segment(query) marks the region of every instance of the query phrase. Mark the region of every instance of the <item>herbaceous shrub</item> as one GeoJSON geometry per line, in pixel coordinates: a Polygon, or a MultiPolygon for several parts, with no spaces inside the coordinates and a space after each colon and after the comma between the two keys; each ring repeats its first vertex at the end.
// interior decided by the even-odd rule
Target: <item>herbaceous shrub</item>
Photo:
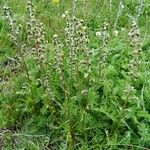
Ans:
{"type": "MultiPolygon", "coordinates": [[[[140,28],[141,19],[146,10],[144,0],[139,3],[134,3],[118,1],[101,2],[103,6],[100,11],[100,20],[92,13],[91,15],[91,9],[87,10],[93,4],[97,4],[93,7],[98,7],[98,1],[73,1],[72,6],[72,10],[66,11],[62,15],[61,21],[62,27],[60,27],[55,32],[50,29],[55,35],[49,37],[47,34],[48,30],[48,25],[42,22],[37,16],[36,4],[29,1],[25,2],[26,10],[26,16],[24,21],[18,21],[10,6],[4,5],[4,13],[5,19],[2,23],[8,25],[4,28],[9,31],[7,38],[10,44],[5,46],[12,50],[14,56],[8,57],[2,62],[1,81],[1,99],[0,104],[1,130],[2,140],[0,141],[2,146],[7,149],[20,149],[24,148],[29,149],[66,149],[70,150],[77,149],[147,149],[150,147],[149,143],[150,139],[149,137],[150,131],[149,125],[150,121],[149,96],[150,88],[149,67],[149,45],[144,36],[146,36],[142,30],[148,30],[140,28]],[[129,6],[134,8],[136,5],[136,11],[132,12],[129,6]],[[120,21],[129,23],[123,26],[120,21]],[[115,17],[108,19],[110,14],[115,17]],[[83,6],[80,11],[80,5],[83,6]],[[107,6],[108,10],[104,8],[107,6]]],[[[56,5],[54,1],[51,5],[56,5]]],[[[56,7],[59,7],[60,1],[56,7]]]]}

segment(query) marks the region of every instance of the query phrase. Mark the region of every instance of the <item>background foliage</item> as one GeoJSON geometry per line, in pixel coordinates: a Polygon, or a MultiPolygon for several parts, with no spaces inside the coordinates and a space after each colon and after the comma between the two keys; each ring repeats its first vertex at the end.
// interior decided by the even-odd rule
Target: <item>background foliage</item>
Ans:
{"type": "MultiPolygon", "coordinates": [[[[105,149],[115,150],[134,149],[132,150],[150,149],[150,60],[150,4],[149,0],[127,0],[123,1],[115,0],[109,0],[81,0],[74,4],[72,1],[64,0],[57,2],[53,2],[46,0],[33,0],[32,3],[34,7],[34,16],[38,23],[44,23],[38,26],[39,35],[35,36],[29,38],[29,19],[28,2],[21,0],[8,0],[4,1],[0,0],[0,75],[0,149],[9,150],[15,149],[23,150],[27,149],[32,150],[46,149],[55,150],[62,149],[96,150],[105,149]],[[78,31],[74,31],[70,38],[76,43],[76,38],[83,40],[81,43],[71,46],[71,41],[66,41],[68,36],[65,29],[69,20],[61,16],[67,11],[71,19],[72,15],[78,18],[77,21],[84,20],[83,27],[81,33],[88,36],[89,42],[84,41],[85,40],[78,31]],[[19,34],[13,33],[8,22],[4,12],[3,6],[8,6],[12,10],[13,18],[17,21],[13,24],[16,29],[21,26],[19,34]],[[133,26],[133,20],[137,18],[136,23],[139,31],[140,43],[136,42],[132,46],[130,42],[134,40],[134,36],[128,36],[133,26]],[[78,66],[77,75],[73,76],[73,57],[77,57],[77,63],[75,59],[75,66],[78,66]],[[37,45],[42,47],[39,52],[39,56],[35,55],[36,45],[36,40],[41,40],[37,45]],[[70,54],[73,46],[76,48],[79,46],[79,52],[71,57],[70,54]],[[133,70],[129,66],[133,61],[140,62],[138,67],[133,66],[133,70]],[[138,49],[142,51],[139,55],[133,53],[138,49]],[[13,34],[17,37],[15,41],[9,36],[13,34]],[[102,31],[106,23],[108,24],[107,29],[102,31]],[[79,63],[87,60],[86,64],[79,63]],[[89,50],[84,52],[81,48],[89,50]],[[136,56],[138,56],[138,60],[134,61],[136,56]],[[133,77],[138,73],[139,77],[133,77]],[[109,36],[102,36],[102,33],[109,36]],[[136,45],[140,45],[137,49],[136,45]]],[[[71,23],[77,28],[72,20],[69,23],[71,23]]]]}

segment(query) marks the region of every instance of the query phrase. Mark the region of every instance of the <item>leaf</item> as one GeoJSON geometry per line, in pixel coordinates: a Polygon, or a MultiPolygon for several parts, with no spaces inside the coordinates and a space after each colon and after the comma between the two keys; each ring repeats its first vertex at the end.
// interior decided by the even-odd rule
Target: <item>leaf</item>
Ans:
{"type": "Polygon", "coordinates": [[[138,113],[138,117],[145,117],[143,118],[148,119],[146,120],[150,122],[150,114],[146,111],[139,111],[138,113]]]}

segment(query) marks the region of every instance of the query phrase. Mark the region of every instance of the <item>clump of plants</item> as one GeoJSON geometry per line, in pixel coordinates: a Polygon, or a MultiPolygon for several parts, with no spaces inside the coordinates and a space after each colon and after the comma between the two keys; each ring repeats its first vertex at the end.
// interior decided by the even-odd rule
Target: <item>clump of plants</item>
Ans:
{"type": "MultiPolygon", "coordinates": [[[[140,15],[146,11],[143,10],[144,4],[142,0],[137,9],[137,13],[132,16],[127,14],[125,19],[128,20],[128,26],[122,27],[119,23],[120,19],[126,14],[127,5],[121,1],[113,6],[112,1],[108,3],[104,2],[103,6],[107,5],[109,9],[108,12],[112,12],[114,6],[118,9],[114,17],[110,20],[105,16],[102,17],[102,21],[96,26],[91,24],[91,20],[88,20],[88,14],[84,14],[83,17],[86,21],[82,20],[78,15],[77,2],[71,3],[73,11],[65,11],[61,18],[63,27],[49,39],[47,35],[48,26],[38,19],[34,3],[28,0],[25,4],[27,8],[26,11],[26,17],[24,22],[17,22],[10,7],[4,5],[4,14],[9,33],[10,47],[15,51],[13,57],[6,58],[1,64],[2,68],[1,76],[0,115],[1,120],[0,131],[1,135],[0,146],[7,149],[66,149],[71,150],[78,149],[82,150],[117,149],[149,149],[150,133],[150,111],[149,106],[150,95],[149,97],[150,87],[148,51],[149,47],[144,50],[145,43],[139,22],[140,15]]],[[[88,5],[83,5],[82,11],[90,6],[90,1],[81,2],[88,5]]]]}

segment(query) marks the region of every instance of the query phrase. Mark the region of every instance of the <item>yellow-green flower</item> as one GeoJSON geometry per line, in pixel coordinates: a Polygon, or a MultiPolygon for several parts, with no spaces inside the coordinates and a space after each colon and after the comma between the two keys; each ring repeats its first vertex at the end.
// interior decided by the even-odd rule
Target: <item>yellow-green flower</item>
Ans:
{"type": "Polygon", "coordinates": [[[57,4],[61,1],[59,0],[52,0],[52,3],[57,4]]]}

